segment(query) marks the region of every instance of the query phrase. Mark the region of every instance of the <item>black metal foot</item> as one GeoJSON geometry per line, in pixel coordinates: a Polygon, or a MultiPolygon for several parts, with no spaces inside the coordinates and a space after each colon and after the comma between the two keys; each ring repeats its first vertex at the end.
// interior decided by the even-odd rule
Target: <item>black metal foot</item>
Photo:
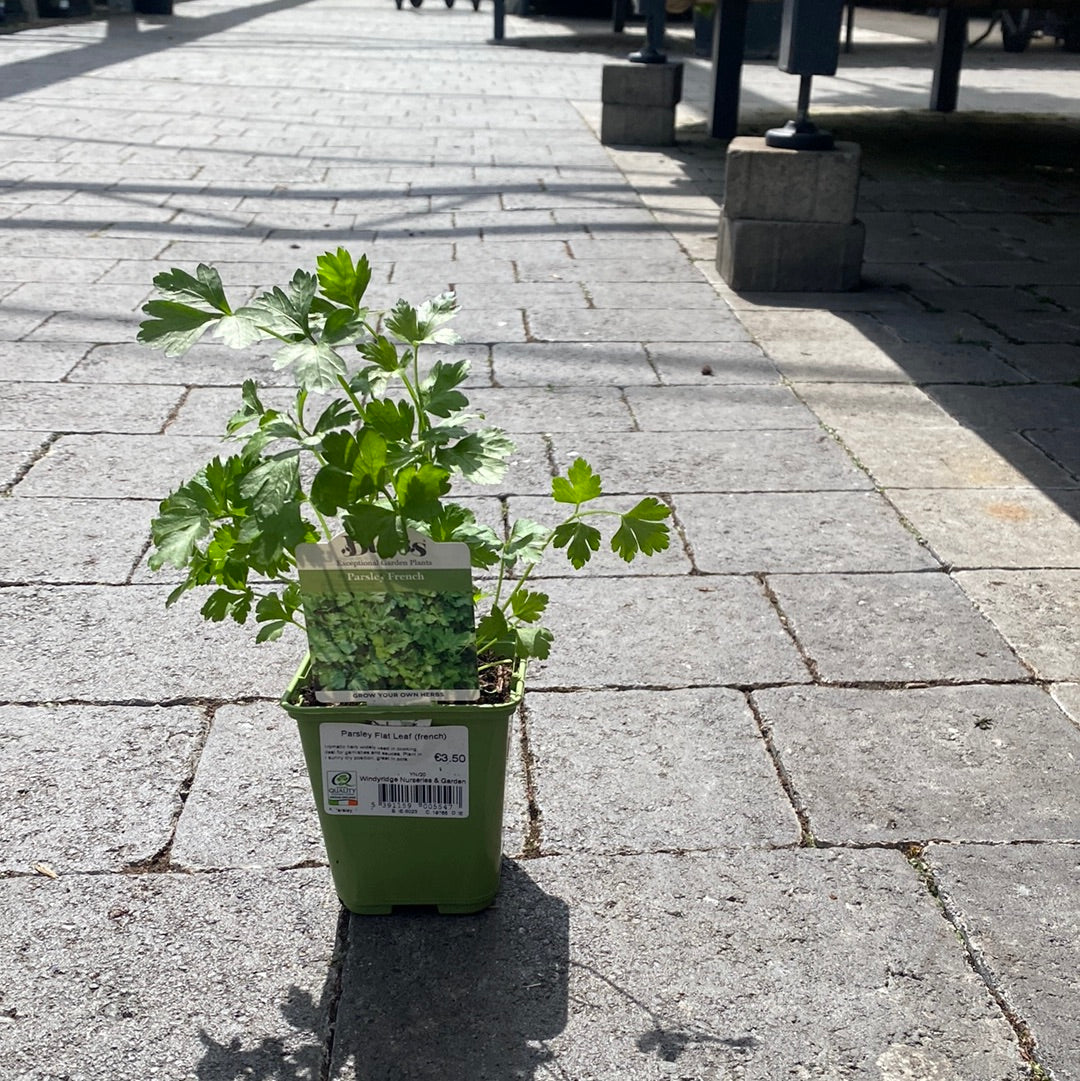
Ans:
{"type": "Polygon", "coordinates": [[[781,128],[767,129],[765,136],[765,142],[768,147],[798,150],[834,150],[834,137],[830,132],[819,129],[807,120],[798,121],[790,120],[781,128]]]}
{"type": "Polygon", "coordinates": [[[629,54],[628,59],[632,62],[646,64],[663,64],[667,62],[667,58],[666,54],[648,46],[642,49],[629,54]]]}

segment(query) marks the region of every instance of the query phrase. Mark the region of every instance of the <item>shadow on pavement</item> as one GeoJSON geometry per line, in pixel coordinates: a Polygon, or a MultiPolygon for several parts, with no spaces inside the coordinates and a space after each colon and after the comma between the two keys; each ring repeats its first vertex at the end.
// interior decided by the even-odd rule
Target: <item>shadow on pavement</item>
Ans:
{"type": "Polygon", "coordinates": [[[138,18],[128,15],[112,15],[108,17],[105,37],[76,49],[64,49],[52,55],[35,55],[26,59],[0,65],[0,99],[39,90],[137,57],[164,51],[177,45],[221,32],[269,14],[302,6],[310,0],[269,0],[263,3],[210,15],[187,14],[196,7],[186,3],[170,18],[138,18]]]}
{"type": "Polygon", "coordinates": [[[541,890],[518,863],[504,860],[502,889],[495,906],[474,916],[440,916],[428,911],[397,910],[392,917],[343,916],[339,931],[339,956],[329,972],[319,1001],[294,986],[279,1009],[296,1037],[269,1039],[254,1047],[219,1043],[203,1035],[206,1051],[195,1072],[200,1081],[229,1081],[241,1077],[259,1081],[306,1081],[323,1075],[341,1081],[444,1081],[450,1078],[530,1079],[552,1056],[543,1043],[561,1033],[567,1022],[569,954],[569,910],[566,902],[541,890]]]}

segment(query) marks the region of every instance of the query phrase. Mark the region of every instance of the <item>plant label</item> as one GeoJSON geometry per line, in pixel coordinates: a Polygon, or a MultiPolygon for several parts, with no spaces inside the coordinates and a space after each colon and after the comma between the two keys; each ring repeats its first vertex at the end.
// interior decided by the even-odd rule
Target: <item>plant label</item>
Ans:
{"type": "Polygon", "coordinates": [[[392,816],[461,819],[469,816],[468,779],[469,738],[468,727],[454,725],[413,728],[386,727],[361,723],[324,723],[320,725],[320,744],[325,813],[333,815],[392,816]]]}
{"type": "Polygon", "coordinates": [[[296,555],[317,700],[326,703],[396,704],[473,701],[479,699],[473,595],[469,548],[463,543],[437,543],[411,531],[409,551],[387,559],[361,549],[344,534],[325,544],[298,544],[296,555]]]}

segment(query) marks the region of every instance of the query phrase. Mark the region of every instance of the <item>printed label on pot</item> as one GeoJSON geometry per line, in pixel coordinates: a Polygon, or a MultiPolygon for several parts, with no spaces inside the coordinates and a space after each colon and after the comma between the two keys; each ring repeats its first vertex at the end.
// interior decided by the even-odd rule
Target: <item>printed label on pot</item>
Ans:
{"type": "Polygon", "coordinates": [[[321,762],[324,787],[324,812],[337,815],[467,818],[469,814],[468,787],[468,728],[464,726],[390,727],[364,723],[324,723],[320,725],[321,762]]]}

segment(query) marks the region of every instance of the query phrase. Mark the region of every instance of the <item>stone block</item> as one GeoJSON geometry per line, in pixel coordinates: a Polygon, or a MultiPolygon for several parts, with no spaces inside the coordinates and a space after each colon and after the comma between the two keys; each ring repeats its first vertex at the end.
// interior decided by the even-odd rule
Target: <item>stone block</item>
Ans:
{"type": "Polygon", "coordinates": [[[720,216],[716,265],[723,279],[735,290],[784,292],[801,291],[844,291],[856,288],[859,283],[866,228],[858,221],[846,225],[834,223],[730,219],[723,211],[720,216]]]}
{"type": "Polygon", "coordinates": [[[602,107],[601,126],[601,142],[606,145],[669,146],[674,144],[675,106],[638,105],[605,103],[602,107]]]}
{"type": "Polygon", "coordinates": [[[683,63],[649,64],[624,63],[604,66],[602,72],[602,104],[609,105],[652,106],[673,108],[682,97],[683,63]]]}
{"type": "Polygon", "coordinates": [[[837,142],[832,151],[799,151],[769,147],[761,137],[738,137],[729,144],[726,157],[724,214],[729,218],[850,224],[854,219],[858,189],[861,149],[855,142],[837,142]]]}

